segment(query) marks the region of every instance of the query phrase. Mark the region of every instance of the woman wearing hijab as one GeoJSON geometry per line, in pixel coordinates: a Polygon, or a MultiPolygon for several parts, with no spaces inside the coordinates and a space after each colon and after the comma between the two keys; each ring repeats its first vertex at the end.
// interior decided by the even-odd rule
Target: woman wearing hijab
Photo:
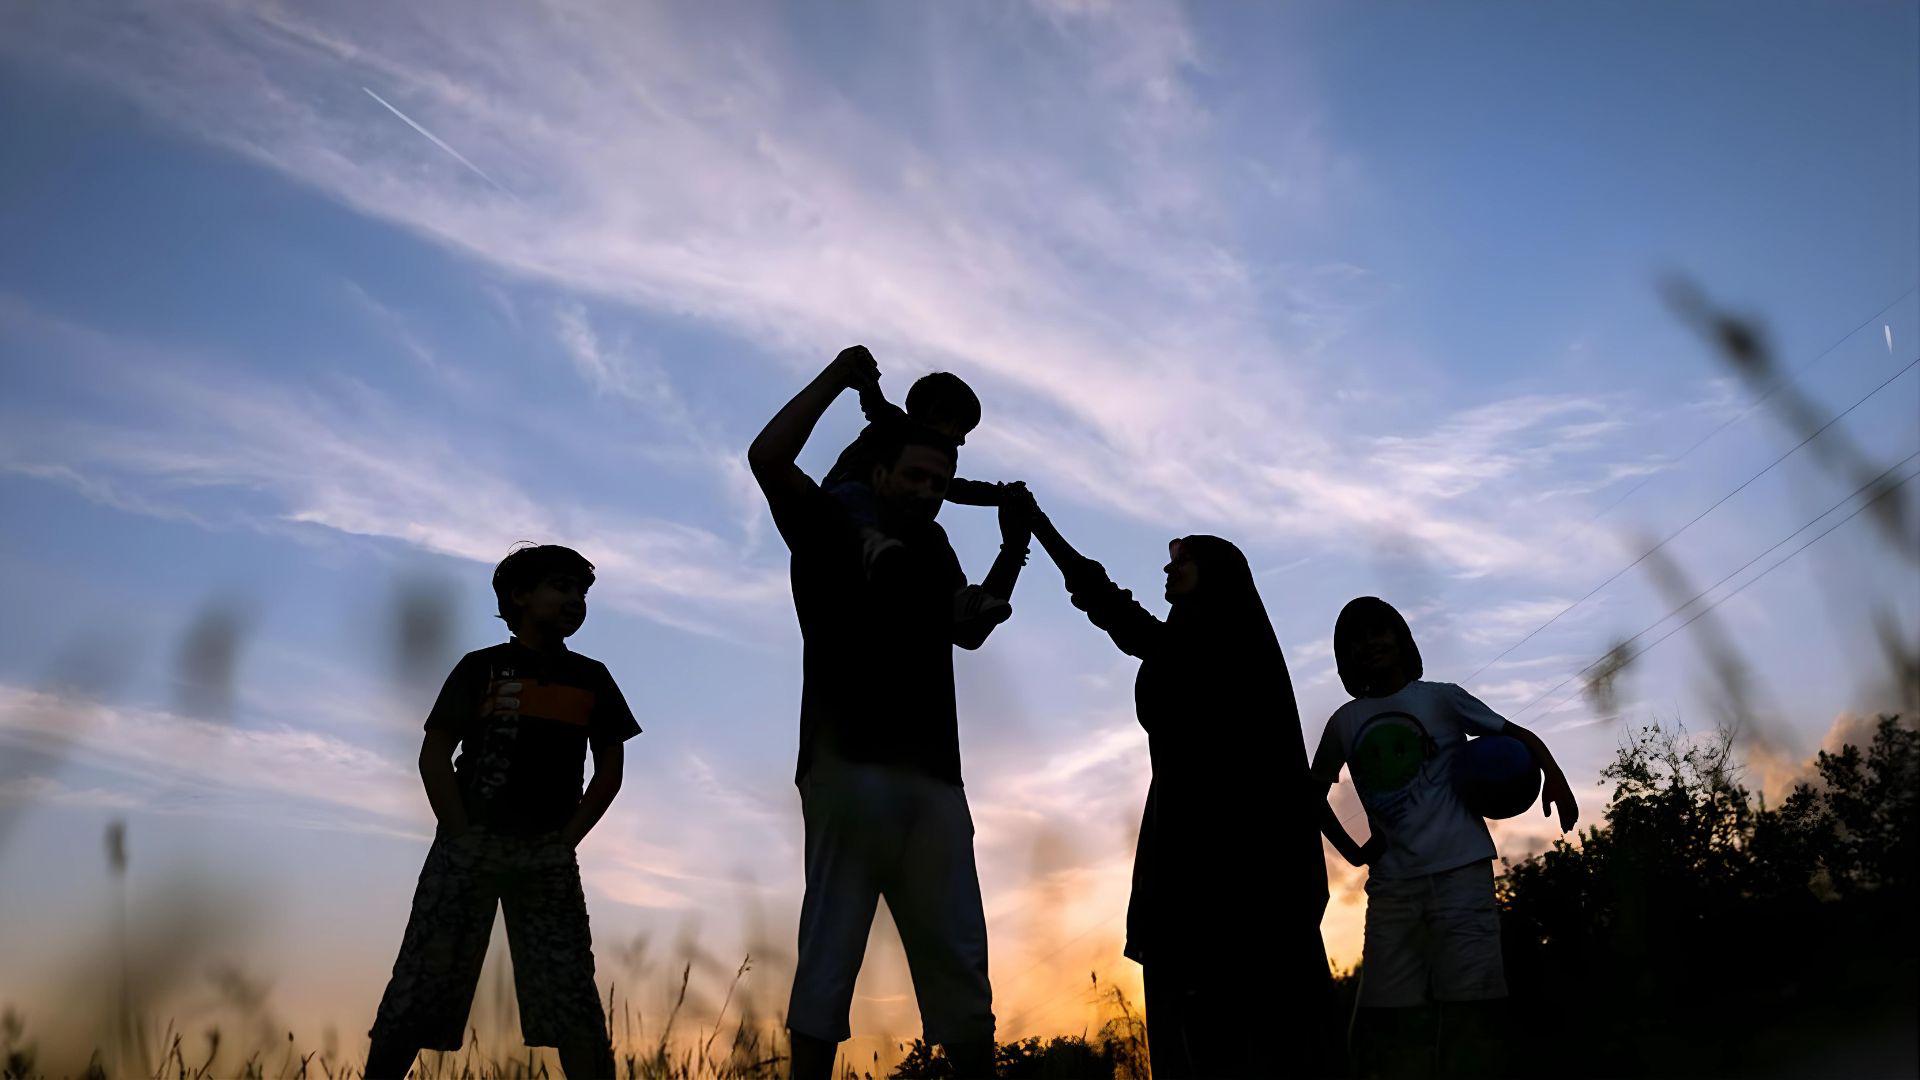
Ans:
{"type": "Polygon", "coordinates": [[[1077,553],[1036,508],[1033,532],[1062,571],[1073,602],[1125,652],[1142,660],[1135,686],[1137,718],[1148,735],[1152,771],[1133,872],[1125,954],[1143,965],[1151,1067],[1156,1080],[1185,1077],[1302,1076],[1322,1072],[1331,981],[1319,927],[1328,894],[1314,795],[1294,696],[1285,662],[1245,557],[1231,542],[1208,534],[1171,541],[1165,593],[1172,610],[1162,621],[1109,579],[1100,564],[1077,553]]]}

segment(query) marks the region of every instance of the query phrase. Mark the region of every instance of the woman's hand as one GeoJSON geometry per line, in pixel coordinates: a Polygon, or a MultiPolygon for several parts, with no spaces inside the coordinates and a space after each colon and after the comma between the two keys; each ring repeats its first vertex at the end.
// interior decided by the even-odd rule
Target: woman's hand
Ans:
{"type": "Polygon", "coordinates": [[[1027,516],[1032,534],[1067,578],[1070,591],[1077,579],[1085,574],[1084,565],[1090,561],[1081,556],[1060,534],[1039,504],[1030,495],[1027,516]]]}
{"type": "Polygon", "coordinates": [[[1037,512],[1037,507],[1032,495],[1021,482],[1016,481],[1006,485],[998,509],[998,519],[1002,535],[1003,544],[1024,548],[1032,533],[1034,516],[1037,512]]]}

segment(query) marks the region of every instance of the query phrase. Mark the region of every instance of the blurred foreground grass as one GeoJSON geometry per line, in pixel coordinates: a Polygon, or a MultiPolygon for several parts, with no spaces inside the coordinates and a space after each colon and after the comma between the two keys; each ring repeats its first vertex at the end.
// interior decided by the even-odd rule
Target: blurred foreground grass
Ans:
{"type": "MultiPolygon", "coordinates": [[[[168,1022],[156,1044],[160,1049],[157,1063],[149,1065],[140,1040],[116,1053],[95,1050],[81,1069],[52,1071],[42,1064],[20,1014],[9,1005],[0,1016],[0,1079],[9,1080],[57,1076],[90,1079],[143,1076],[156,1080],[212,1080],[231,1076],[256,1080],[361,1080],[364,1059],[345,1056],[336,1049],[303,1050],[289,1031],[284,1045],[236,1050],[224,1044],[220,1027],[211,1025],[195,1041],[168,1022]]],[[[724,1008],[710,1028],[676,1031],[689,975],[683,970],[680,993],[657,1038],[642,1042],[630,1038],[637,1024],[630,1002],[615,1010],[615,993],[609,992],[608,1019],[614,1040],[620,1080],[773,1080],[787,1075],[787,1033],[779,1024],[741,1015],[728,1024],[724,1008]]],[[[1091,1077],[1144,1080],[1148,1077],[1144,1018],[1118,987],[1102,986],[1095,976],[1089,986],[1106,1016],[1097,1032],[1018,1040],[1000,1044],[996,1062],[998,1076],[1016,1078],[1091,1077]]],[[[477,1026],[459,1052],[422,1051],[410,1076],[418,1080],[527,1080],[563,1076],[550,1050],[526,1048],[514,1053],[486,1052],[477,1026]]],[[[920,1040],[899,1046],[905,1057],[889,1069],[875,1055],[868,1070],[858,1070],[842,1056],[841,1080],[873,1080],[877,1077],[942,1078],[953,1076],[943,1055],[920,1040]]]]}

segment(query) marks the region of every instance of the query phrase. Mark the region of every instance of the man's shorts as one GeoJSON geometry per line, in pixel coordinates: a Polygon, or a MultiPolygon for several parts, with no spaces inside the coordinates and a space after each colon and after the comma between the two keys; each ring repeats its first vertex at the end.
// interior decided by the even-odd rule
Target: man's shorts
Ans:
{"type": "Polygon", "coordinates": [[[1397,1007],[1422,1005],[1430,1001],[1467,1001],[1502,998],[1507,995],[1490,861],[1478,861],[1462,867],[1412,878],[1386,879],[1369,876],[1365,886],[1368,898],[1359,1004],[1366,1006],[1397,1007]]]}
{"type": "Polygon", "coordinates": [[[566,1036],[606,1039],[607,1030],[596,987],[588,919],[577,861],[572,850],[553,835],[521,839],[475,827],[455,838],[436,837],[425,859],[399,953],[369,1036],[416,1047],[448,1051],[460,1049],[498,904],[504,911],[524,1041],[531,1046],[557,1046],[566,1036]]]}
{"type": "Polygon", "coordinates": [[[992,1039],[994,1029],[988,973],[986,929],[973,851],[973,827],[963,788],[924,775],[878,765],[845,762],[820,753],[801,786],[805,834],[806,884],[799,932],[799,955],[787,1020],[790,1030],[834,1043],[850,1037],[849,1008],[879,898],[883,895],[902,938],[927,1041],[951,1046],[992,1039]]]}

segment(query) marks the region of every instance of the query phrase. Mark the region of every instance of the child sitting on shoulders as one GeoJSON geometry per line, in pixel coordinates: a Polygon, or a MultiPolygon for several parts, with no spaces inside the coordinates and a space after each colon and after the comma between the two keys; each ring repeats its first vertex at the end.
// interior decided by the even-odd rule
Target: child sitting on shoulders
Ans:
{"type": "MultiPolygon", "coordinates": [[[[951,440],[956,450],[981,420],[981,403],[970,387],[957,376],[947,372],[933,372],[915,381],[907,393],[904,410],[886,399],[874,378],[858,388],[862,411],[869,422],[839,456],[820,487],[845,508],[861,538],[864,564],[870,575],[883,554],[902,543],[883,529],[878,499],[867,478],[882,447],[894,444],[898,427],[915,424],[951,440]]],[[[1028,496],[1023,482],[979,482],[956,476],[948,480],[943,500],[963,505],[1000,507],[1022,503],[1028,496]]],[[[996,623],[1011,615],[1010,604],[978,586],[966,586],[955,593],[954,616],[956,623],[996,623]]]]}

